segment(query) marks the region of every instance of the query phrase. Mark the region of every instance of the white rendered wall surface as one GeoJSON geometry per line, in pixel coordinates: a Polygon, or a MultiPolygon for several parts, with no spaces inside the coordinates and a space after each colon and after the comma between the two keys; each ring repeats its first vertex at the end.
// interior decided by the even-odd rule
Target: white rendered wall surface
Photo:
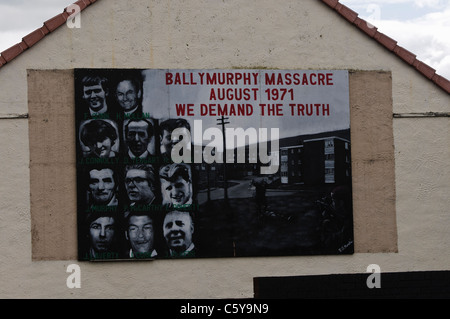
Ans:
{"type": "MultiPolygon", "coordinates": [[[[317,69],[380,70],[393,72],[393,113],[430,112],[450,112],[449,95],[346,21],[323,3],[313,0],[225,0],[189,0],[179,1],[145,0],[124,1],[116,0],[100,0],[81,13],[81,28],[70,29],[64,25],[0,69],[0,113],[28,113],[27,69],[120,68],[228,69],[239,68],[317,69]]],[[[0,298],[253,298],[253,277],[366,272],[367,265],[378,264],[382,271],[450,270],[450,123],[448,118],[410,118],[394,119],[394,133],[398,253],[356,253],[351,256],[309,256],[289,257],[181,260],[164,260],[146,263],[81,263],[82,289],[67,289],[67,266],[78,261],[31,261],[30,191],[28,127],[27,119],[0,120],[0,255],[0,298]]]]}

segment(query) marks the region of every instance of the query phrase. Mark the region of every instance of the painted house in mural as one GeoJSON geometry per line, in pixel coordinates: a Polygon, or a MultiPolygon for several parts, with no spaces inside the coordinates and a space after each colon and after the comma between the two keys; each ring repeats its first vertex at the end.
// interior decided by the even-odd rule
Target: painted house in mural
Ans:
{"type": "Polygon", "coordinates": [[[314,136],[298,137],[294,140],[288,139],[291,144],[280,147],[280,176],[282,184],[301,184],[310,185],[333,184],[343,184],[348,183],[351,179],[351,158],[350,154],[351,148],[349,137],[344,134],[338,136],[332,135],[336,132],[321,134],[314,136]],[[297,144],[292,142],[298,141],[297,144]]]}
{"type": "MultiPolygon", "coordinates": [[[[348,132],[330,132],[313,135],[300,136],[283,139],[279,141],[281,145],[277,154],[270,153],[277,161],[270,164],[279,166],[278,172],[271,174],[272,180],[280,179],[280,184],[302,184],[312,186],[326,184],[348,184],[351,180],[351,144],[348,132]],[[333,135],[336,133],[342,136],[333,135]]],[[[245,163],[227,163],[227,179],[243,179],[260,175],[261,167],[265,166],[255,154],[249,150],[253,146],[247,145],[241,148],[235,148],[231,153],[235,162],[239,154],[244,154],[245,163]]],[[[207,181],[212,185],[217,186],[217,181],[223,181],[223,164],[219,163],[205,164],[205,163],[195,165],[201,185],[205,186],[207,181]]]]}
{"type": "Polygon", "coordinates": [[[321,138],[304,141],[302,166],[304,178],[303,179],[306,184],[310,185],[323,184],[340,184],[347,183],[351,180],[350,153],[350,141],[332,135],[331,137],[321,138]]]}

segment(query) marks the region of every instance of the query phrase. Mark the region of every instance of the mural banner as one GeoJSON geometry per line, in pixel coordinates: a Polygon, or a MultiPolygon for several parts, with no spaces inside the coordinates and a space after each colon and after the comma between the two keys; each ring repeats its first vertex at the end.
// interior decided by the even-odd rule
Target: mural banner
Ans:
{"type": "Polygon", "coordinates": [[[78,248],[78,260],[152,260],[162,258],[193,258],[345,254],[353,254],[353,212],[352,208],[350,118],[348,70],[273,70],[263,69],[197,70],[183,69],[75,69],[75,78],[78,248]]]}

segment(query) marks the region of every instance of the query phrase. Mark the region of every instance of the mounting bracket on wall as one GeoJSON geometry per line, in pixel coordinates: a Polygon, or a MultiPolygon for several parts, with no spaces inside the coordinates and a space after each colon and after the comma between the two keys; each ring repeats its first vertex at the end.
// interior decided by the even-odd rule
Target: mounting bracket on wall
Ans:
{"type": "Polygon", "coordinates": [[[396,118],[420,118],[439,117],[450,117],[450,112],[423,112],[419,113],[393,113],[393,117],[396,118]]]}
{"type": "Polygon", "coordinates": [[[23,114],[0,114],[0,119],[25,119],[29,117],[29,114],[27,113],[23,114]]]}

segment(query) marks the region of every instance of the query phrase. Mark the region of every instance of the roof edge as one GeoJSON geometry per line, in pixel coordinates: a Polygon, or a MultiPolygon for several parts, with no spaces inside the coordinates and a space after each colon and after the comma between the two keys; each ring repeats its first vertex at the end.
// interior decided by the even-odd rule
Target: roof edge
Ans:
{"type": "Polygon", "coordinates": [[[421,74],[449,94],[450,94],[450,81],[444,77],[436,73],[435,69],[423,62],[417,59],[415,54],[398,45],[396,41],[388,36],[378,31],[378,29],[365,20],[358,17],[358,14],[346,6],[340,3],[339,0],[320,0],[333,9],[343,17],[350,23],[357,27],[360,30],[383,46],[406,63],[414,68],[421,74]]]}
{"type": "MultiPolygon", "coordinates": [[[[436,73],[436,70],[425,63],[417,59],[415,55],[404,48],[397,45],[397,41],[378,31],[377,28],[365,20],[360,18],[357,13],[339,2],[339,0],[320,0],[333,9],[349,22],[355,26],[360,30],[383,46],[388,50],[403,60],[404,62],[413,67],[421,74],[449,94],[450,94],[450,81],[444,77],[436,73]]],[[[43,26],[23,37],[21,42],[16,44],[0,53],[0,68],[11,61],[44,38],[45,36],[54,31],[66,22],[70,15],[65,7],[63,12],[44,22],[43,26]]],[[[78,0],[72,4],[79,5],[81,11],[99,0],[78,0]]]]}
{"type": "MultiPolygon", "coordinates": [[[[42,27],[37,29],[23,37],[21,42],[16,44],[5,50],[0,53],[0,68],[14,59],[25,51],[30,48],[44,38],[45,36],[54,31],[66,22],[69,17],[72,13],[67,11],[68,7],[64,8],[63,12],[44,22],[42,27]]],[[[98,1],[99,0],[79,0],[73,3],[74,5],[78,5],[81,11],[90,5],[98,1]]]]}

